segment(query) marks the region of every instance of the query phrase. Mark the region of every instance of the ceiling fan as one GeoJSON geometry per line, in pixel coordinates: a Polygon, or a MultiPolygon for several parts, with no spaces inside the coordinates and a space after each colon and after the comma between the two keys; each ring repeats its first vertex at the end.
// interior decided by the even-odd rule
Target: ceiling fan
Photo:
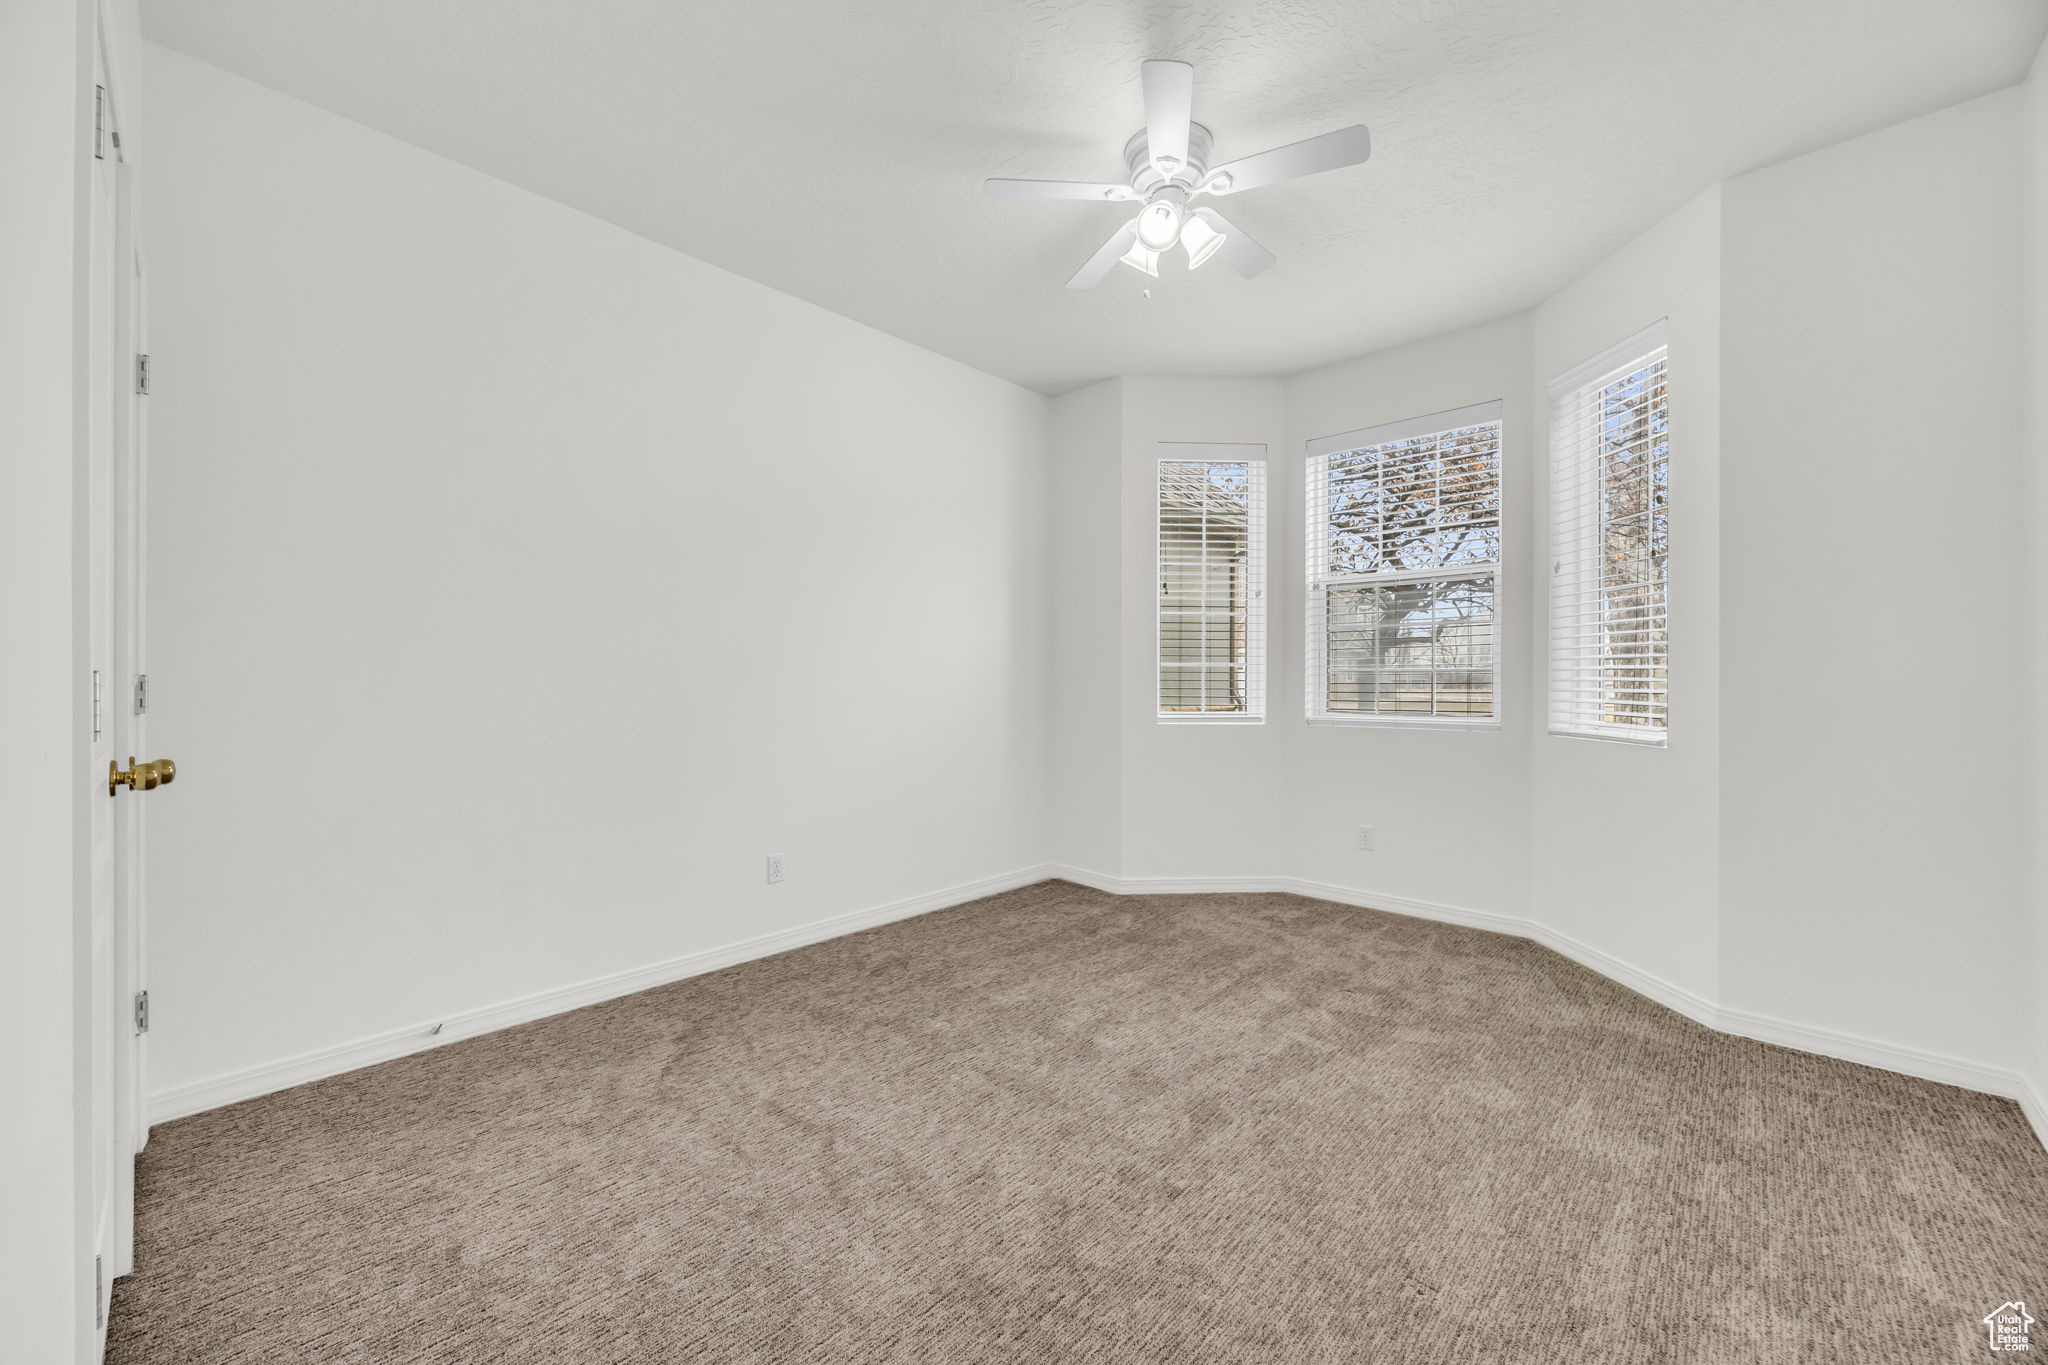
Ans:
{"type": "Polygon", "coordinates": [[[1066,282],[1069,289],[1092,288],[1120,261],[1156,277],[1159,257],[1177,244],[1186,248],[1190,270],[1217,256],[1248,279],[1274,264],[1276,258],[1212,208],[1192,203],[1201,196],[1219,197],[1362,162],[1370,156],[1370,138],[1365,126],[1356,125],[1214,167],[1207,165],[1211,144],[1210,130],[1192,122],[1193,67],[1177,60],[1146,60],[1142,69],[1146,125],[1126,143],[1127,183],[1094,183],[990,178],[984,185],[991,197],[1136,202],[1143,206],[1066,282]]]}

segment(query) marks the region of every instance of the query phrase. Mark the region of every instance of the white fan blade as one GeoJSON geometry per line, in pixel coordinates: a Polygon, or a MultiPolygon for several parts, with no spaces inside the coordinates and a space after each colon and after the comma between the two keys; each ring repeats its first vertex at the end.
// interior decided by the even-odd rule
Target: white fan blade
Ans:
{"type": "Polygon", "coordinates": [[[1139,197],[1129,185],[1041,180],[992,178],[985,181],[984,188],[987,196],[1000,198],[1109,201],[1131,201],[1139,197]]]}
{"type": "Polygon", "coordinates": [[[1070,289],[1092,288],[1101,281],[1135,243],[1136,239],[1135,223],[1127,223],[1100,248],[1065,284],[1070,289]]]}
{"type": "Polygon", "coordinates": [[[1285,146],[1212,168],[1204,182],[1209,194],[1233,193],[1364,162],[1370,156],[1370,136],[1363,124],[1354,126],[1285,146]]]}
{"type": "Polygon", "coordinates": [[[1276,263],[1276,257],[1213,209],[1203,208],[1195,211],[1217,231],[1226,234],[1226,239],[1215,256],[1249,280],[1276,263]]]}
{"type": "Polygon", "coordinates": [[[1192,109],[1193,67],[1186,63],[1166,60],[1149,60],[1143,63],[1142,76],[1147,132],[1147,154],[1161,173],[1170,177],[1181,172],[1186,165],[1192,109]]]}

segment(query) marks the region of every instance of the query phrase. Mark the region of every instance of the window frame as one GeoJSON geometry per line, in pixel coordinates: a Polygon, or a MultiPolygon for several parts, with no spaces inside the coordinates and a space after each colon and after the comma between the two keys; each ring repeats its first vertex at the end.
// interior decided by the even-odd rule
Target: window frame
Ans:
{"type": "Polygon", "coordinates": [[[1304,448],[1304,717],[1307,724],[1356,728],[1445,731],[1499,731],[1510,706],[1506,687],[1504,611],[1511,579],[1507,569],[1512,532],[1505,478],[1507,426],[1504,401],[1497,399],[1306,441],[1304,448]],[[1328,572],[1328,510],[1320,497],[1326,482],[1316,463],[1333,455],[1484,425],[1496,426],[1495,451],[1499,504],[1497,557],[1488,564],[1370,574],[1333,574],[1328,572]],[[1490,578],[1493,604],[1489,645],[1492,713],[1484,716],[1393,715],[1334,712],[1328,709],[1327,593],[1334,588],[1490,578]]]}
{"type": "MultiPolygon", "coordinates": [[[[1582,546],[1573,546],[1572,575],[1565,575],[1564,521],[1569,513],[1565,493],[1566,461],[1582,466],[1571,472],[1575,489],[1587,476],[1586,464],[1598,461],[1597,443],[1577,450],[1565,450],[1565,428],[1576,424],[1575,408],[1618,379],[1661,360],[1664,365],[1666,443],[1670,445],[1671,375],[1669,362],[1668,319],[1661,319],[1554,378],[1548,386],[1550,434],[1547,467],[1549,512],[1546,547],[1550,567],[1545,614],[1546,731],[1552,737],[1624,744],[1640,748],[1668,748],[1670,729],[1671,624],[1668,546],[1662,597],[1664,682],[1662,723],[1655,727],[1589,722],[1562,716],[1585,692],[1577,681],[1568,691],[1559,684],[1572,663],[1560,653],[1560,621],[1567,598],[1574,614],[1583,593],[1582,581],[1587,569],[1582,546]]],[[[1667,448],[1665,481],[1667,532],[1671,513],[1667,448]]],[[[1590,534],[1597,541],[1604,522],[1596,515],[1590,534]]]]}
{"type": "Polygon", "coordinates": [[[1267,630],[1270,584],[1268,576],[1269,488],[1268,448],[1265,444],[1159,441],[1155,446],[1152,487],[1152,516],[1154,521],[1152,691],[1155,722],[1164,725],[1263,725],[1267,718],[1267,630]],[[1249,499],[1245,580],[1247,588],[1244,656],[1246,707],[1245,711],[1217,712],[1166,711],[1160,707],[1161,684],[1166,662],[1163,656],[1165,612],[1159,601],[1159,584],[1165,563],[1165,526],[1161,516],[1164,467],[1169,464],[1192,463],[1244,465],[1251,494],[1249,499]]]}

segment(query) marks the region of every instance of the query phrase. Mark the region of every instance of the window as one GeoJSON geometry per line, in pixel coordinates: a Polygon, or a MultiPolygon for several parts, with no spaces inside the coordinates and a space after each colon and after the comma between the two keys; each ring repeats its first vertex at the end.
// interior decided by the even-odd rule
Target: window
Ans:
{"type": "Polygon", "coordinates": [[[1552,567],[1550,605],[1550,731],[1557,734],[1663,744],[1666,736],[1669,415],[1664,326],[1661,322],[1552,383],[1552,567]]]}
{"type": "Polygon", "coordinates": [[[1254,721],[1263,719],[1265,447],[1161,443],[1158,488],[1158,716],[1163,720],[1254,721]]]}
{"type": "Polygon", "coordinates": [[[1481,728],[1495,724],[1496,597],[1500,554],[1500,406],[1497,402],[1311,442],[1308,447],[1307,715],[1314,722],[1481,728]]]}

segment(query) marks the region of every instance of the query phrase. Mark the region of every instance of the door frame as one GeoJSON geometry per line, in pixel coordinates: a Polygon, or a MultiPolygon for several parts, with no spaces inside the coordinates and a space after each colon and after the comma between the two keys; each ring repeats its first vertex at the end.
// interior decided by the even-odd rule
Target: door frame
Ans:
{"type": "MultiPolygon", "coordinates": [[[[117,232],[115,266],[116,378],[127,382],[116,388],[111,508],[114,705],[114,733],[120,753],[151,757],[142,681],[147,673],[145,604],[147,535],[146,401],[136,358],[147,353],[147,299],[135,204],[137,175],[124,150],[117,164],[117,232]]],[[[114,855],[114,997],[119,1013],[114,1073],[117,1168],[110,1279],[133,1270],[134,1158],[147,1143],[146,1035],[131,1003],[144,991],[145,861],[149,803],[129,792],[115,802],[114,855]]]]}

